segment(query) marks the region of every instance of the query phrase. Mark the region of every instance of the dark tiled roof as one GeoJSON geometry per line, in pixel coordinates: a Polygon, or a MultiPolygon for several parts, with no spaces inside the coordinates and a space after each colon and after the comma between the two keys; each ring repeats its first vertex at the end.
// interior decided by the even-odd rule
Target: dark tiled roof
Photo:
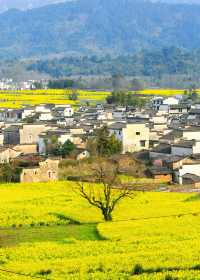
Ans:
{"type": "Polygon", "coordinates": [[[149,170],[152,175],[163,175],[172,174],[172,171],[165,167],[159,167],[161,168],[152,167],[154,168],[150,168],[149,170]]]}
{"type": "Polygon", "coordinates": [[[182,178],[184,179],[188,179],[194,182],[200,182],[200,176],[198,176],[194,174],[193,174],[188,173],[184,174],[182,178]]]}
{"type": "Polygon", "coordinates": [[[161,136],[161,140],[173,140],[177,138],[181,138],[183,134],[184,133],[180,130],[174,130],[170,132],[162,137],[161,136]]]}
{"type": "Polygon", "coordinates": [[[168,144],[159,144],[159,145],[155,147],[151,150],[152,152],[161,153],[170,154],[171,152],[171,146],[168,144]]]}
{"type": "Polygon", "coordinates": [[[116,122],[118,123],[114,123],[109,126],[109,130],[110,129],[116,130],[114,129],[118,130],[126,127],[126,123],[116,122]]]}
{"type": "Polygon", "coordinates": [[[192,148],[195,142],[193,141],[195,140],[185,140],[181,141],[172,145],[172,146],[176,147],[191,148],[192,148]]]}

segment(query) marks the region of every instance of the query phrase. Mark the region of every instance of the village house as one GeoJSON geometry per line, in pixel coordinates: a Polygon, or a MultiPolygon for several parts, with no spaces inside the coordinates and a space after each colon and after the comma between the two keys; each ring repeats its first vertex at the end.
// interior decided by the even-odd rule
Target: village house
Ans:
{"type": "Polygon", "coordinates": [[[52,112],[51,111],[49,112],[45,112],[39,113],[39,119],[38,117],[39,121],[44,121],[44,122],[48,121],[52,121],[54,118],[52,112]]]}
{"type": "Polygon", "coordinates": [[[58,180],[59,174],[58,175],[59,169],[59,160],[57,159],[49,159],[51,158],[44,160],[46,161],[39,162],[39,166],[34,167],[30,168],[24,168],[22,171],[20,178],[20,182],[28,183],[37,182],[43,182],[54,181],[58,180]]]}
{"type": "Polygon", "coordinates": [[[23,126],[20,125],[11,125],[9,126],[3,130],[4,140],[4,145],[16,145],[20,143],[20,132],[19,132],[21,127],[23,126]]]}
{"type": "Polygon", "coordinates": [[[38,113],[47,113],[51,112],[51,110],[56,106],[53,104],[40,104],[35,107],[35,112],[38,113]]]}
{"type": "Polygon", "coordinates": [[[154,168],[150,168],[148,172],[149,172],[151,178],[153,178],[153,179],[168,183],[171,183],[172,181],[172,171],[169,169],[165,167],[161,167],[157,168],[158,167],[152,167],[154,168]]]}
{"type": "Polygon", "coordinates": [[[151,101],[151,108],[152,106],[153,110],[158,111],[160,107],[163,103],[164,98],[162,97],[154,97],[151,101]]]}
{"type": "Polygon", "coordinates": [[[129,121],[128,123],[118,122],[114,123],[109,126],[109,129],[110,133],[115,135],[117,139],[121,141],[123,149],[123,153],[140,151],[149,148],[149,138],[150,132],[149,128],[146,123],[141,121],[137,121],[133,122],[129,121]]]}
{"type": "Polygon", "coordinates": [[[185,163],[178,169],[174,172],[175,180],[178,183],[182,185],[190,182],[192,185],[192,180],[194,184],[195,183],[200,183],[200,161],[195,161],[197,162],[189,163],[185,163]]]}
{"type": "Polygon", "coordinates": [[[33,107],[25,107],[24,109],[23,107],[22,116],[22,120],[23,120],[34,115],[35,113],[35,108],[33,107]]]}
{"type": "Polygon", "coordinates": [[[13,123],[18,122],[22,120],[22,115],[23,109],[8,109],[6,115],[6,120],[7,122],[11,122],[13,123]]]}
{"type": "Polygon", "coordinates": [[[74,113],[74,109],[70,106],[72,105],[62,104],[64,105],[56,105],[54,109],[53,110],[54,114],[59,117],[66,117],[64,118],[72,117],[74,113]]]}
{"type": "Polygon", "coordinates": [[[26,124],[22,125],[11,125],[6,128],[3,130],[4,138],[4,145],[9,145],[26,144],[30,144],[37,143],[40,132],[41,133],[50,129],[51,128],[45,125],[47,124],[26,124]]]}
{"type": "Polygon", "coordinates": [[[30,144],[37,143],[39,138],[39,136],[41,133],[46,131],[50,129],[46,124],[24,124],[19,130],[20,144],[30,144]]]}
{"type": "Polygon", "coordinates": [[[9,163],[11,159],[13,159],[17,157],[21,154],[21,152],[14,149],[15,148],[7,147],[1,147],[0,150],[0,164],[2,164],[9,163]]]}
{"type": "Polygon", "coordinates": [[[200,154],[200,141],[190,140],[183,140],[176,143],[171,146],[171,153],[172,155],[181,156],[189,156],[195,154],[200,154]]]}
{"type": "Polygon", "coordinates": [[[24,155],[32,154],[36,154],[38,153],[38,149],[37,144],[33,144],[35,143],[31,144],[20,144],[13,146],[13,149],[18,152],[19,152],[24,155]]]}

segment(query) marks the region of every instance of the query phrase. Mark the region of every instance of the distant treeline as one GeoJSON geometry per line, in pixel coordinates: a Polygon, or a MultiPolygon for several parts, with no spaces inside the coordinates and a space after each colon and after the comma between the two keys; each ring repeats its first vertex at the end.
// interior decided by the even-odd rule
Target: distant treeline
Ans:
{"type": "Polygon", "coordinates": [[[98,76],[103,75],[113,75],[120,74],[126,76],[139,76],[154,77],[159,79],[164,75],[186,75],[191,79],[200,74],[200,50],[191,51],[187,51],[173,47],[169,48],[165,48],[158,50],[147,50],[131,55],[121,55],[117,57],[112,57],[109,55],[99,57],[95,56],[70,57],[66,57],[58,59],[40,60],[37,61],[28,66],[27,70],[35,70],[39,72],[48,74],[55,78],[77,75],[89,76],[94,75],[98,76]]]}

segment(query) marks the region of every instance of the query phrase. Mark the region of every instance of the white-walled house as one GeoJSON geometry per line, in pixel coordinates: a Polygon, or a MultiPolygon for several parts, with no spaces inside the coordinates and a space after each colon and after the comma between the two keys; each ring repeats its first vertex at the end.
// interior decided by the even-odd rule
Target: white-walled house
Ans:
{"type": "Polygon", "coordinates": [[[56,105],[54,110],[62,117],[72,117],[74,113],[74,109],[70,106],[72,105],[67,104],[64,104],[60,105],[56,105]]]}
{"type": "MultiPolygon", "coordinates": [[[[179,102],[180,101],[176,98],[174,97],[170,97],[165,99],[164,99],[162,104],[160,105],[158,111],[159,109],[159,114],[169,114],[170,112],[170,108],[173,108],[173,106],[178,106],[179,102]]],[[[173,111],[172,109],[172,113],[174,113],[173,111]]],[[[178,113],[180,113],[179,110],[178,113]]]]}
{"type": "Polygon", "coordinates": [[[175,181],[180,184],[183,184],[184,182],[184,175],[188,174],[198,176],[200,176],[200,162],[198,163],[184,164],[176,171],[175,172],[175,181]]]}
{"type": "Polygon", "coordinates": [[[53,116],[51,112],[52,111],[48,112],[44,112],[40,113],[39,118],[40,121],[49,121],[53,120],[53,116]]]}
{"type": "Polygon", "coordinates": [[[35,107],[35,112],[38,113],[47,113],[51,112],[51,109],[55,106],[51,104],[40,104],[35,107]]]}
{"type": "Polygon", "coordinates": [[[22,114],[22,120],[27,119],[25,118],[29,117],[33,116],[35,112],[35,108],[24,108],[22,114]]]}
{"type": "Polygon", "coordinates": [[[163,103],[164,98],[159,96],[158,97],[154,97],[151,101],[151,106],[154,110],[158,111],[160,107],[163,103]]]}
{"type": "Polygon", "coordinates": [[[147,149],[149,148],[149,144],[150,132],[149,127],[143,122],[136,122],[130,123],[116,122],[109,126],[109,129],[110,133],[115,135],[117,139],[121,141],[122,142],[123,152],[122,150],[123,153],[130,152],[134,152],[142,150],[147,149]]]}
{"type": "Polygon", "coordinates": [[[187,127],[183,129],[182,130],[182,137],[183,139],[192,140],[200,140],[200,126],[189,126],[191,127],[187,127]]]}
{"type": "Polygon", "coordinates": [[[158,131],[163,131],[167,129],[168,121],[167,117],[164,115],[156,115],[154,116],[153,116],[150,120],[153,126],[153,130],[158,131]]]}
{"type": "Polygon", "coordinates": [[[21,154],[21,152],[16,150],[12,148],[6,147],[1,147],[0,150],[0,164],[2,164],[9,163],[11,159],[13,159],[17,157],[21,154]]]}
{"type": "Polygon", "coordinates": [[[178,99],[175,97],[169,97],[163,100],[163,105],[169,105],[167,106],[172,105],[178,105],[179,103],[179,99],[178,99]]]}

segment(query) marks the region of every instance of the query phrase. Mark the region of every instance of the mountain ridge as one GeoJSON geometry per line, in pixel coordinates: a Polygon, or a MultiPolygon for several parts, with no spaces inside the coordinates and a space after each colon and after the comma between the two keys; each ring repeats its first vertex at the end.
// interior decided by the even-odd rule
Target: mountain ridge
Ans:
{"type": "Polygon", "coordinates": [[[64,2],[65,0],[29,0],[0,0],[0,12],[2,12],[6,11],[10,9],[15,9],[24,10],[36,8],[47,5],[54,4],[61,2],[64,2]]]}
{"type": "Polygon", "coordinates": [[[3,58],[18,57],[16,58],[61,54],[90,55],[95,54],[99,55],[107,53],[114,55],[134,53],[143,49],[150,49],[175,46],[180,48],[189,49],[194,49],[199,47],[200,43],[200,6],[183,4],[152,3],[147,1],[131,0],[80,0],[76,1],[56,4],[26,11],[12,10],[0,14],[0,57],[3,58]]]}

